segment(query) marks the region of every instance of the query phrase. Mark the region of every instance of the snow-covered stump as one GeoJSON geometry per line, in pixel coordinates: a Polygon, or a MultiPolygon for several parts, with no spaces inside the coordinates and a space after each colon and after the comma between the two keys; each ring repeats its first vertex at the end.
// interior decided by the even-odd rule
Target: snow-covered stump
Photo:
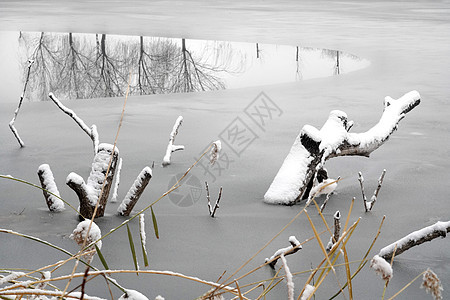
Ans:
{"type": "Polygon", "coordinates": [[[119,152],[118,148],[110,144],[103,143],[98,146],[98,151],[94,158],[90,174],[86,184],[82,177],[75,173],[70,173],[66,180],[66,184],[76,192],[80,202],[80,212],[83,217],[88,218],[92,218],[97,202],[99,202],[98,208],[95,217],[103,217],[115,173],[119,152]],[[108,175],[107,173],[109,164],[110,165],[108,175]]]}
{"type": "Polygon", "coordinates": [[[60,198],[59,200],[60,195],[55,182],[53,174],[48,164],[43,164],[39,166],[37,174],[38,174],[45,199],[48,207],[51,212],[59,212],[65,209],[64,203],[60,198]]]}
{"type": "Polygon", "coordinates": [[[21,95],[18,106],[14,113],[14,115],[12,119],[9,124],[9,127],[17,140],[21,148],[25,146],[24,142],[23,141],[20,137],[17,130],[14,125],[15,122],[24,99],[27,85],[28,84],[30,75],[31,67],[34,62],[34,60],[28,60],[28,67],[27,74],[22,94],[21,95]]]}
{"type": "Polygon", "coordinates": [[[175,139],[178,133],[179,128],[182,124],[183,118],[182,116],[179,116],[176,121],[170,134],[169,141],[169,143],[166,150],[166,153],[163,159],[162,165],[165,166],[169,165],[171,162],[171,154],[176,151],[183,150],[186,148],[182,145],[174,145],[175,139]]]}
{"type": "Polygon", "coordinates": [[[77,115],[74,111],[70,109],[63,105],[60,101],[53,93],[49,93],[49,97],[56,105],[59,108],[65,113],[73,119],[77,124],[91,139],[93,143],[94,152],[94,156],[99,150],[99,136],[96,125],[95,124],[90,127],[86,125],[84,121],[80,118],[77,115]]]}
{"type": "Polygon", "coordinates": [[[151,168],[147,166],[142,170],[133,184],[130,188],[124,199],[118,208],[118,213],[122,216],[129,216],[132,210],[138,201],[152,177],[152,172],[151,168]]]}
{"type": "Polygon", "coordinates": [[[450,230],[450,221],[444,222],[439,221],[433,225],[424,228],[413,232],[409,234],[401,239],[381,249],[378,255],[379,256],[388,261],[390,261],[395,252],[395,256],[399,255],[405,251],[413,247],[432,240],[439,237],[445,238],[450,230]]]}
{"type": "Polygon", "coordinates": [[[293,254],[297,252],[301,249],[302,249],[301,243],[297,240],[295,236],[290,236],[289,238],[289,242],[291,245],[285,248],[278,249],[270,258],[266,258],[265,261],[270,267],[274,268],[274,267],[281,255],[287,256],[288,255],[293,254]]]}
{"type": "Polygon", "coordinates": [[[356,155],[369,157],[371,153],[382,145],[398,127],[398,123],[404,118],[406,114],[420,103],[420,95],[416,90],[406,94],[397,100],[386,97],[384,103],[384,111],[378,123],[366,132],[360,133],[349,133],[353,122],[349,121],[345,112],[337,110],[331,111],[328,119],[320,130],[310,125],[305,125],[296,139],[281,167],[263,198],[266,203],[292,205],[301,200],[308,199],[318,170],[322,169],[327,159],[340,156],[356,155]]]}

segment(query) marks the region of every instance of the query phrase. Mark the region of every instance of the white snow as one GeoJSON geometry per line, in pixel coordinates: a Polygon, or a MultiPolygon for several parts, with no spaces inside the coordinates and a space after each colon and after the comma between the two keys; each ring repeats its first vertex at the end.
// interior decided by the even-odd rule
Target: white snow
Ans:
{"type": "Polygon", "coordinates": [[[142,185],[144,180],[148,175],[152,176],[152,171],[150,167],[146,166],[140,173],[127,193],[125,197],[119,206],[117,210],[118,213],[122,215],[124,214],[133,198],[135,197],[137,192],[142,185]]]}
{"type": "Polygon", "coordinates": [[[10,274],[2,278],[0,278],[0,285],[2,285],[10,281],[17,279],[17,278],[25,275],[25,273],[21,272],[11,272],[10,274]]]}
{"type": "Polygon", "coordinates": [[[299,189],[301,185],[305,180],[305,172],[302,171],[307,169],[313,158],[301,143],[299,134],[290,150],[290,151],[274,179],[264,196],[264,202],[271,204],[289,204],[293,203],[300,193],[299,189]]]}
{"type": "Polygon", "coordinates": [[[281,254],[280,258],[282,261],[286,275],[286,278],[288,290],[288,300],[293,300],[294,298],[294,286],[293,277],[291,272],[287,264],[286,258],[285,258],[284,254],[281,254]]]}
{"type": "Polygon", "coordinates": [[[159,295],[155,297],[155,300],[165,300],[165,298],[164,298],[160,295],[159,295]]]}
{"type": "Polygon", "coordinates": [[[139,292],[134,290],[129,290],[127,289],[125,294],[124,294],[117,300],[126,300],[124,299],[133,300],[148,300],[148,298],[139,292]]]}
{"type": "Polygon", "coordinates": [[[392,253],[396,247],[401,249],[405,245],[411,242],[415,242],[424,237],[436,231],[441,231],[445,237],[447,233],[447,230],[450,226],[450,221],[444,222],[439,221],[432,225],[413,232],[409,234],[401,239],[381,249],[378,255],[382,257],[388,253],[392,253]]]}
{"type": "Polygon", "coordinates": [[[308,285],[310,284],[306,285],[305,289],[300,300],[307,300],[312,294],[315,288],[313,285],[308,285]]]}
{"type": "Polygon", "coordinates": [[[61,199],[57,198],[61,196],[58,190],[55,182],[54,177],[49,165],[47,164],[43,164],[38,167],[38,172],[40,172],[44,182],[43,183],[43,188],[53,194],[51,194],[47,193],[48,197],[48,201],[51,203],[50,208],[49,206],[50,211],[59,212],[64,210],[65,208],[64,203],[61,199]],[[58,197],[54,196],[57,195],[58,197]]]}
{"type": "Polygon", "coordinates": [[[120,176],[122,165],[122,158],[120,158],[119,161],[117,169],[116,176],[113,193],[110,201],[113,203],[117,202],[118,190],[120,183],[120,176]]]}
{"type": "Polygon", "coordinates": [[[375,255],[371,261],[371,263],[370,267],[374,269],[376,273],[380,275],[383,280],[389,280],[392,278],[393,274],[393,270],[390,264],[384,259],[378,255],[375,255]]]}
{"type": "MultiPolygon", "coordinates": [[[[84,220],[78,224],[76,228],[73,232],[69,237],[70,238],[76,241],[80,246],[83,245],[84,241],[87,235],[86,245],[87,245],[101,238],[101,231],[99,227],[93,221],[88,235],[88,231],[91,220],[84,220]]],[[[100,241],[96,242],[97,247],[101,250],[102,243],[101,239],[100,241]]]]}
{"type": "Polygon", "coordinates": [[[146,244],[146,240],[145,223],[145,216],[142,212],[139,216],[139,225],[140,235],[142,243],[143,250],[147,255],[146,244]]]}

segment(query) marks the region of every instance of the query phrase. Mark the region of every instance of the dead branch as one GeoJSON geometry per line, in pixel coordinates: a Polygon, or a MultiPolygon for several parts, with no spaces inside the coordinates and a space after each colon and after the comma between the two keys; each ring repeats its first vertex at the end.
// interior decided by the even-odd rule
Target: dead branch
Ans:
{"type": "Polygon", "coordinates": [[[138,201],[152,177],[152,169],[147,166],[142,170],[133,184],[130,188],[128,192],[118,209],[118,213],[123,216],[129,216],[133,208],[138,201]]]}
{"type": "Polygon", "coordinates": [[[291,245],[285,248],[282,248],[276,251],[270,258],[266,258],[265,261],[270,267],[274,268],[275,265],[282,254],[285,256],[298,252],[302,247],[300,243],[296,238],[295,236],[290,236],[289,238],[289,242],[291,245]]]}
{"type": "Polygon", "coordinates": [[[363,182],[364,184],[364,179],[361,172],[358,173],[358,180],[360,184],[365,212],[371,211],[374,205],[377,200],[378,194],[381,188],[385,174],[386,174],[386,169],[384,169],[378,180],[378,185],[374,192],[373,196],[372,196],[370,201],[367,201],[367,199],[364,192],[364,187],[363,182]]]}
{"type": "Polygon", "coordinates": [[[206,191],[207,195],[206,195],[208,203],[208,207],[209,213],[211,217],[215,217],[216,210],[219,208],[219,204],[222,194],[222,187],[220,187],[218,198],[213,208],[211,205],[210,198],[209,187],[207,182],[205,182],[206,187],[206,191]]]}
{"type": "Polygon", "coordinates": [[[341,225],[340,221],[341,215],[340,216],[340,211],[336,211],[336,212],[333,217],[334,217],[334,232],[333,236],[331,236],[326,248],[327,252],[329,252],[332,248],[335,243],[339,240],[340,236],[341,225]]]}
{"type": "Polygon", "coordinates": [[[183,150],[184,150],[184,146],[180,145],[174,145],[175,139],[178,133],[179,128],[182,124],[183,118],[182,116],[179,116],[176,121],[170,134],[169,143],[167,147],[165,156],[164,156],[162,165],[165,166],[169,165],[171,162],[171,153],[176,151],[183,150]]]}
{"type": "Polygon", "coordinates": [[[399,122],[414,108],[420,103],[420,95],[416,90],[406,94],[397,100],[386,97],[384,103],[384,111],[378,123],[366,132],[360,133],[348,133],[351,123],[344,112],[336,110],[331,112],[328,119],[320,130],[310,125],[305,125],[296,139],[288,155],[269,188],[264,197],[265,202],[273,204],[279,204],[292,205],[301,200],[308,199],[309,193],[307,188],[316,175],[317,170],[321,169],[327,160],[333,157],[355,155],[368,157],[374,151],[380,147],[398,127],[399,122]]]}
{"type": "Polygon", "coordinates": [[[24,86],[23,91],[20,98],[18,106],[14,113],[14,115],[12,119],[9,124],[9,126],[12,132],[16,138],[20,146],[20,147],[24,147],[24,145],[25,145],[23,141],[20,137],[17,130],[14,125],[16,119],[24,99],[27,86],[28,82],[29,82],[31,67],[34,62],[34,60],[28,60],[28,69],[26,79],[24,86]]]}
{"type": "Polygon", "coordinates": [[[53,93],[49,93],[50,98],[56,105],[59,108],[65,113],[73,119],[77,124],[91,139],[93,143],[94,151],[94,155],[98,152],[99,142],[99,136],[98,134],[96,125],[92,125],[91,127],[88,127],[81,118],[78,117],[74,111],[68,108],[62,104],[59,100],[53,93]]]}
{"type": "Polygon", "coordinates": [[[390,261],[395,250],[395,257],[396,257],[407,250],[413,247],[432,240],[439,237],[445,238],[450,230],[450,221],[444,222],[439,221],[433,225],[424,228],[413,232],[409,234],[401,239],[381,249],[378,255],[383,258],[387,261],[390,261]]]}

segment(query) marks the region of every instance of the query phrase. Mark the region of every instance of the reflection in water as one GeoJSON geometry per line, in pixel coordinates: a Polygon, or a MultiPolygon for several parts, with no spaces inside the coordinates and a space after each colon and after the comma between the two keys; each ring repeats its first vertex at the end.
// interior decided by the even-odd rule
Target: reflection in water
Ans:
{"type": "Polygon", "coordinates": [[[352,55],[333,50],[303,48],[296,46],[282,46],[256,43],[256,53],[254,44],[146,37],[130,37],[101,34],[45,33],[20,33],[19,44],[24,69],[29,58],[35,60],[30,77],[28,96],[29,100],[46,100],[50,90],[62,98],[71,99],[79,99],[121,96],[125,95],[130,79],[130,94],[144,95],[215,90],[293,81],[341,74],[366,67],[369,62],[352,55]]]}

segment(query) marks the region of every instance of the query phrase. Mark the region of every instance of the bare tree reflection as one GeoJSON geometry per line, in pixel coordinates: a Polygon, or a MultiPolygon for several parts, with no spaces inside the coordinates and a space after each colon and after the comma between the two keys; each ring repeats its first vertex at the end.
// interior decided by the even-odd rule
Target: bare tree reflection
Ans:
{"type": "Polygon", "coordinates": [[[132,74],[129,92],[142,95],[147,94],[187,92],[223,89],[225,85],[222,79],[223,72],[229,73],[238,72],[242,69],[243,56],[237,54],[238,62],[234,67],[232,62],[236,55],[232,47],[226,43],[217,43],[210,47],[201,48],[193,42],[190,50],[187,46],[188,42],[184,39],[179,42],[172,39],[139,37],[139,42],[132,38],[126,38],[108,37],[104,34],[92,36],[86,35],[41,33],[37,35],[32,33],[22,33],[20,39],[26,51],[23,61],[33,58],[36,62],[36,66],[31,74],[30,87],[35,99],[47,99],[48,91],[53,91],[67,98],[83,98],[123,96],[128,86],[128,75],[132,74]]]}
{"type": "MultiPolygon", "coordinates": [[[[58,46],[54,42],[53,36],[43,32],[37,35],[20,34],[19,43],[22,44],[27,51],[26,55],[27,59],[24,60],[23,67],[29,59],[34,60],[34,65],[30,73],[29,92],[32,97],[42,100],[47,99],[47,95],[49,91],[57,86],[57,74],[53,71],[59,67],[58,46]]],[[[22,69],[26,70],[25,67],[22,69]]]]}

